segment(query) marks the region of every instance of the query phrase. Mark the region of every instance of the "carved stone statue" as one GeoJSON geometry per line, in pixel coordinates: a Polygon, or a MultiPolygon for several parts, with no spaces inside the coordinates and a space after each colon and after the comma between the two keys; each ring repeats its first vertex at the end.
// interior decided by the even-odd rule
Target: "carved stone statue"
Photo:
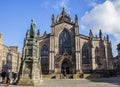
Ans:
{"type": "Polygon", "coordinates": [[[37,43],[36,36],[37,36],[35,32],[36,28],[36,25],[33,19],[32,18],[30,30],[27,32],[31,32],[29,33],[31,34],[27,33],[29,35],[25,35],[27,36],[25,40],[25,44],[23,50],[23,60],[21,64],[20,72],[22,72],[20,78],[19,82],[18,80],[18,85],[25,85],[30,86],[35,85],[39,85],[41,80],[40,76],[41,72],[40,63],[39,58],[37,56],[37,43]]]}

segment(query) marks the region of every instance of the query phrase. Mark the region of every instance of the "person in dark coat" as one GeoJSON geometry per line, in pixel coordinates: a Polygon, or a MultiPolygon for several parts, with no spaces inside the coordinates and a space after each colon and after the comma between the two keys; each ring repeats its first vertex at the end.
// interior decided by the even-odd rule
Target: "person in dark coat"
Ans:
{"type": "Polygon", "coordinates": [[[12,75],[13,83],[15,83],[17,75],[16,73],[12,72],[12,75]]]}
{"type": "Polygon", "coordinates": [[[4,81],[6,76],[6,72],[2,72],[1,75],[2,79],[2,83],[4,81]]]}
{"type": "Polygon", "coordinates": [[[10,83],[10,71],[8,71],[6,75],[7,79],[7,85],[11,84],[10,83]]]}
{"type": "Polygon", "coordinates": [[[63,70],[64,79],[66,79],[66,70],[63,70]]]}

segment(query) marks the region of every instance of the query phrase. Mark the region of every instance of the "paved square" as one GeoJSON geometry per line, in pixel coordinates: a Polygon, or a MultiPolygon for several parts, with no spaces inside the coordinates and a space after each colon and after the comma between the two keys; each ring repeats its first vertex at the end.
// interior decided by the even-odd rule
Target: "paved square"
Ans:
{"type": "MultiPolygon", "coordinates": [[[[69,80],[65,79],[61,80],[57,80],[53,79],[49,80],[51,79],[44,79],[43,83],[39,86],[35,86],[38,87],[120,87],[120,77],[116,77],[112,78],[107,78],[93,79],[87,79],[89,80],[86,79],[72,80],[73,79],[69,80]]],[[[9,87],[21,87],[23,86],[9,85],[9,87]]],[[[7,87],[5,86],[1,84],[0,87],[7,87]]],[[[28,86],[31,87],[33,86],[28,86]]],[[[23,87],[25,87],[24,85],[23,87]]]]}

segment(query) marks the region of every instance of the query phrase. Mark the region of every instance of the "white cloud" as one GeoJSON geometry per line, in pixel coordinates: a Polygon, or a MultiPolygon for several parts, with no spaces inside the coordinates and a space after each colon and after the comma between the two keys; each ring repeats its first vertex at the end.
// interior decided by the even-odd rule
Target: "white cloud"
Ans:
{"type": "Polygon", "coordinates": [[[65,8],[69,13],[70,11],[70,7],[69,9],[68,4],[70,0],[59,0],[59,2],[58,0],[54,6],[53,4],[53,8],[57,9],[58,10],[62,8],[62,7],[66,7],[65,8]]]}
{"type": "MultiPolygon", "coordinates": [[[[113,42],[115,42],[117,43],[115,44],[120,43],[120,37],[119,39],[120,35],[120,0],[106,0],[104,3],[96,5],[90,12],[86,12],[86,14],[82,17],[81,22],[82,29],[91,29],[95,32],[93,33],[98,33],[99,28],[100,29],[104,32],[102,33],[107,33],[113,35],[113,37],[117,40],[113,42]]],[[[113,47],[116,48],[116,45],[113,47]]]]}
{"type": "Polygon", "coordinates": [[[71,0],[57,0],[53,2],[48,1],[44,1],[41,5],[41,7],[46,9],[53,8],[55,8],[53,9],[60,11],[58,10],[62,11],[60,10],[64,7],[66,11],[67,9],[67,11],[70,15],[70,11],[71,9],[68,5],[70,1],[71,0]]]}
{"type": "Polygon", "coordinates": [[[97,6],[97,3],[95,2],[91,2],[93,3],[89,3],[89,7],[90,6],[94,7],[97,6]]]}
{"type": "Polygon", "coordinates": [[[103,2],[104,1],[98,0],[84,0],[88,6],[93,7],[94,7],[103,2]]]}
{"type": "Polygon", "coordinates": [[[99,3],[97,0],[85,0],[85,1],[89,6],[94,7],[99,3]]]}
{"type": "Polygon", "coordinates": [[[54,6],[54,8],[58,9],[59,8],[63,7],[68,8],[67,3],[68,5],[69,0],[60,0],[59,2],[58,0],[54,6]]]}

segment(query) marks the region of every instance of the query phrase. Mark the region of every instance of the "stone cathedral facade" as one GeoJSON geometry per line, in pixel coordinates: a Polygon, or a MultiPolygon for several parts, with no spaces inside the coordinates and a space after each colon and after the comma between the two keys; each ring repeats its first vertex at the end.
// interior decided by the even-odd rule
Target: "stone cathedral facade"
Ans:
{"type": "MultiPolygon", "coordinates": [[[[55,18],[53,14],[51,20],[51,32],[48,34],[45,32],[43,36],[40,36],[40,34],[39,29],[37,33],[36,32],[37,44],[37,53],[36,55],[39,59],[41,63],[41,66],[42,74],[60,74],[65,70],[67,74],[85,73],[94,73],[92,72],[98,73],[102,73],[103,71],[112,70],[113,70],[113,58],[111,44],[110,40],[108,35],[103,37],[102,32],[103,31],[99,30],[99,34],[98,36],[94,36],[91,29],[89,32],[89,36],[88,36],[81,34],[78,23],[78,18],[76,14],[75,17],[74,21],[72,21],[71,17],[66,12],[64,8],[63,8],[61,13],[55,18]]],[[[26,52],[24,48],[24,50],[23,57],[28,51],[31,55],[31,52],[26,50],[26,52]]],[[[29,37],[29,32],[31,31],[27,31],[26,35],[26,39],[28,35],[29,37]]]]}

